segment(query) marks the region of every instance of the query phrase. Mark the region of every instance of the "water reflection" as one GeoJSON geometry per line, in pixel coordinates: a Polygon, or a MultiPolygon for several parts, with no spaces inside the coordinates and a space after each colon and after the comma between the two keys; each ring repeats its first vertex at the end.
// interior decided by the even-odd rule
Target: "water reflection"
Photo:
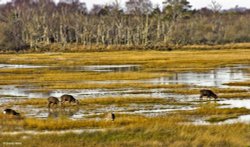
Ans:
{"type": "Polygon", "coordinates": [[[98,65],[96,66],[84,66],[84,70],[87,71],[103,72],[119,72],[134,71],[138,71],[140,70],[140,66],[138,65],[98,65]]]}
{"type": "Polygon", "coordinates": [[[218,122],[214,122],[212,123],[207,121],[203,119],[197,119],[192,122],[192,124],[199,125],[222,125],[227,124],[242,123],[250,123],[250,115],[242,115],[236,118],[229,119],[224,121],[218,122]]]}
{"type": "Polygon", "coordinates": [[[234,99],[232,100],[228,100],[220,101],[217,103],[224,105],[220,107],[225,108],[239,108],[244,107],[248,109],[250,109],[250,100],[248,99],[242,99],[244,100],[238,99],[234,99]]]}
{"type": "Polygon", "coordinates": [[[16,64],[0,64],[0,68],[9,68],[13,69],[28,68],[48,68],[52,70],[72,71],[83,71],[100,72],[119,72],[134,71],[138,71],[141,69],[140,65],[100,65],[82,66],[47,66],[34,65],[16,64]]]}
{"type": "Polygon", "coordinates": [[[138,65],[92,65],[90,66],[69,66],[65,67],[67,66],[61,67],[50,67],[49,69],[55,70],[70,71],[79,71],[96,72],[122,72],[133,71],[135,72],[140,70],[142,68],[138,65]]]}
{"type": "Polygon", "coordinates": [[[29,92],[29,90],[32,90],[28,87],[18,87],[14,85],[9,85],[7,86],[1,86],[0,91],[1,95],[6,95],[20,97],[35,98],[42,98],[47,97],[51,94],[48,92],[29,92]]]}
{"type": "MultiPolygon", "coordinates": [[[[223,85],[224,83],[240,81],[245,81],[250,79],[249,74],[244,73],[244,69],[248,68],[249,66],[238,65],[240,66],[226,67],[218,68],[205,73],[196,73],[192,72],[178,73],[171,77],[162,77],[154,79],[144,80],[121,80],[109,81],[111,80],[103,81],[80,81],[83,83],[96,83],[101,84],[122,83],[140,83],[163,84],[191,84],[201,86],[209,86],[223,88],[234,88],[231,86],[223,85]]],[[[34,87],[30,86],[17,87],[13,85],[9,86],[1,86],[0,92],[2,95],[21,96],[31,98],[42,98],[50,96],[60,97],[62,95],[66,93],[74,96],[83,98],[86,97],[92,97],[125,96],[135,96],[158,97],[162,98],[171,96],[170,94],[166,94],[163,89],[153,89],[147,90],[127,88],[121,89],[94,89],[72,90],[54,90],[47,92],[36,92],[32,91],[34,87]]],[[[117,66],[91,66],[87,67],[91,70],[94,69],[94,70],[98,69],[99,70],[110,68],[117,68],[117,66]]],[[[128,65],[119,65],[117,70],[123,71],[122,68],[128,68],[128,65]]],[[[133,68],[135,67],[131,66],[129,67],[133,68]]],[[[248,86],[243,88],[249,88],[248,86]]]]}
{"type": "Polygon", "coordinates": [[[77,114],[78,110],[79,112],[79,108],[69,108],[65,109],[66,108],[62,109],[48,109],[48,116],[46,117],[51,118],[65,117],[74,118],[74,115],[77,114]]]}
{"type": "Polygon", "coordinates": [[[226,67],[219,68],[212,70],[208,71],[210,72],[200,73],[189,72],[181,73],[176,73],[174,76],[170,77],[162,77],[150,80],[146,80],[145,82],[148,82],[158,84],[189,84],[201,86],[207,86],[225,88],[230,87],[228,86],[223,84],[231,82],[239,82],[249,80],[250,78],[249,74],[244,72],[244,68],[245,69],[249,68],[249,66],[238,65],[240,66],[226,67]]]}
{"type": "Polygon", "coordinates": [[[17,64],[0,64],[0,68],[8,68],[12,69],[27,68],[42,68],[47,67],[49,66],[45,66],[31,65],[25,65],[19,64],[21,65],[17,64]]]}

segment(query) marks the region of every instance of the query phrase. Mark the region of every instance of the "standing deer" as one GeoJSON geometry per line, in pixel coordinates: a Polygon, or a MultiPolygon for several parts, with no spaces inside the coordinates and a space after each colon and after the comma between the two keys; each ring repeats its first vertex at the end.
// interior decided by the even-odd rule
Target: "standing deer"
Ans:
{"type": "Polygon", "coordinates": [[[204,97],[205,96],[209,98],[213,97],[213,98],[217,99],[219,97],[211,90],[205,89],[201,89],[203,90],[200,90],[200,99],[204,97]]]}

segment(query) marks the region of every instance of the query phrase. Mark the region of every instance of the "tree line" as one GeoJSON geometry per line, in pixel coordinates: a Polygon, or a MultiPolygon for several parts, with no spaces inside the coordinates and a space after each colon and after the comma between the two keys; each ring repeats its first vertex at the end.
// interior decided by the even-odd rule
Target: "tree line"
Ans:
{"type": "Polygon", "coordinates": [[[49,47],[56,45],[59,49],[63,48],[69,44],[74,44],[85,47],[98,47],[107,48],[112,46],[119,47],[126,47],[146,49],[167,49],[172,45],[201,44],[218,44],[244,42],[250,42],[250,10],[238,11],[222,11],[219,3],[213,2],[209,8],[203,8],[198,10],[194,10],[187,0],[163,0],[163,9],[158,6],[154,6],[150,0],[127,0],[125,7],[122,7],[117,0],[110,4],[106,5],[94,5],[92,9],[88,10],[85,3],[78,0],[62,0],[57,4],[52,0],[13,0],[5,4],[0,5],[0,50],[13,50],[17,51],[25,49],[36,49],[49,47]]]}

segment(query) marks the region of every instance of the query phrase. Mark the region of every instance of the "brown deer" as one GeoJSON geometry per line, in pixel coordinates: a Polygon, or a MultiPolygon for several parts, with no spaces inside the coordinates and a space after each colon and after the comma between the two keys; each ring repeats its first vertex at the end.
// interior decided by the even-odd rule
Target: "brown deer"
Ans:
{"type": "Polygon", "coordinates": [[[52,96],[48,98],[48,107],[49,109],[52,103],[53,105],[54,106],[59,104],[59,102],[58,98],[52,96]]]}
{"type": "Polygon", "coordinates": [[[200,90],[200,99],[204,97],[205,96],[209,98],[213,97],[213,98],[217,99],[219,97],[211,90],[205,89],[201,89],[203,90],[200,90]]]}
{"type": "Polygon", "coordinates": [[[75,99],[75,98],[71,95],[64,94],[66,95],[62,95],[61,98],[61,103],[62,107],[63,105],[67,100],[69,103],[74,103],[78,105],[79,105],[79,101],[75,99]]]}

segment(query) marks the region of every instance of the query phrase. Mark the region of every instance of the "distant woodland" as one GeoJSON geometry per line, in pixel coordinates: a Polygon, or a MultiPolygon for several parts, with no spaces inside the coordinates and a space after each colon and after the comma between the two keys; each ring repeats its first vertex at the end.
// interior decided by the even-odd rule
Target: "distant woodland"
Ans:
{"type": "Polygon", "coordinates": [[[233,43],[250,42],[250,10],[237,8],[226,10],[222,10],[220,4],[212,1],[210,6],[198,10],[194,10],[187,0],[163,0],[163,9],[158,6],[154,6],[150,0],[128,0],[125,6],[121,6],[117,0],[112,3],[107,5],[94,5],[92,9],[88,10],[85,3],[75,0],[61,0],[58,4],[51,0],[12,0],[11,2],[0,5],[0,50],[11,50],[18,51],[22,50],[55,48],[62,49],[69,44],[73,44],[83,48],[99,47],[104,48],[127,47],[133,49],[167,49],[173,45],[192,45],[196,44],[207,45],[233,43]]]}

